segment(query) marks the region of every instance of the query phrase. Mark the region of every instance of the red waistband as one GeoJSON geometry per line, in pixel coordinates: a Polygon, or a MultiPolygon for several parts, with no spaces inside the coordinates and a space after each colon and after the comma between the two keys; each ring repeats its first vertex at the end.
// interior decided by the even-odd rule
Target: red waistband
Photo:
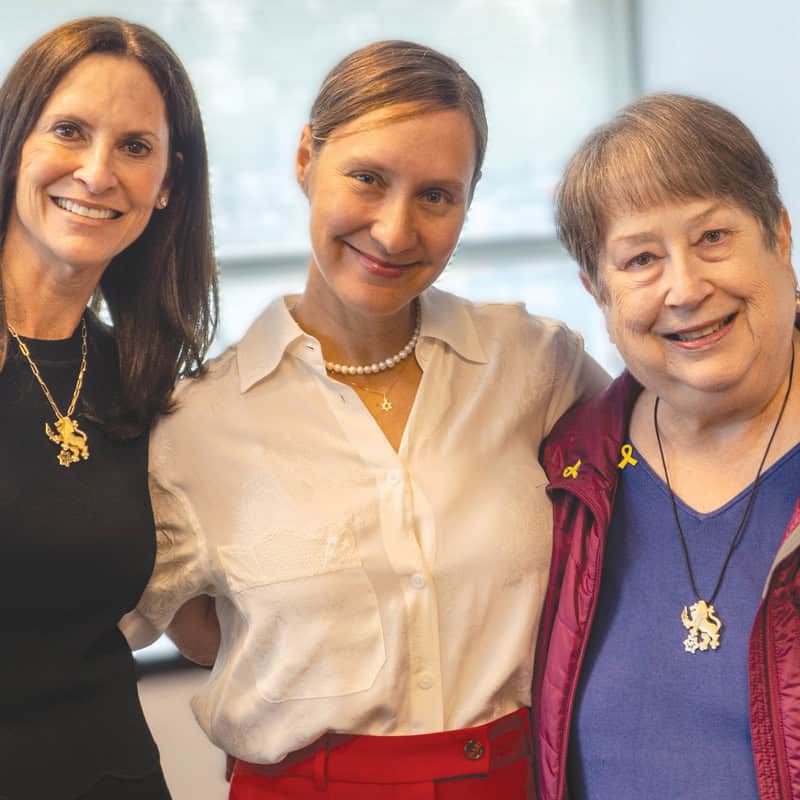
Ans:
{"type": "Polygon", "coordinates": [[[261,765],[237,760],[235,770],[237,774],[273,777],[291,776],[311,778],[316,782],[330,780],[382,783],[416,783],[460,777],[484,775],[531,755],[529,709],[524,708],[485,725],[437,733],[405,736],[379,736],[327,734],[309,746],[291,754],[278,765],[261,765]]]}

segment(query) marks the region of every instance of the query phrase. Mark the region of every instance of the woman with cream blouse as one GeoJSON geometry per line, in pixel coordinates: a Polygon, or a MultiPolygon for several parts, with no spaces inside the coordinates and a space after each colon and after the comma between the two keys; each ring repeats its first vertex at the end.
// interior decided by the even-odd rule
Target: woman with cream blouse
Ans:
{"type": "MultiPolygon", "coordinates": [[[[348,56],[326,77],[299,142],[295,173],[310,206],[311,257],[304,294],[275,300],[254,323],[241,342],[219,357],[201,379],[184,382],[177,393],[178,411],[159,424],[151,443],[151,486],[160,540],[157,569],[138,611],[161,629],[190,597],[214,596],[222,634],[210,682],[194,700],[195,715],[213,742],[237,758],[230,798],[317,797],[521,798],[531,796],[528,713],[533,652],[551,552],[551,516],[537,455],[541,441],[564,411],[605,384],[604,372],[584,353],[580,338],[557,322],[529,316],[521,305],[476,305],[432,287],[455,249],[480,173],[487,140],[486,118],[478,85],[451,59],[419,44],[378,41],[348,56]]],[[[191,629],[178,638],[191,647],[191,629]]]]}

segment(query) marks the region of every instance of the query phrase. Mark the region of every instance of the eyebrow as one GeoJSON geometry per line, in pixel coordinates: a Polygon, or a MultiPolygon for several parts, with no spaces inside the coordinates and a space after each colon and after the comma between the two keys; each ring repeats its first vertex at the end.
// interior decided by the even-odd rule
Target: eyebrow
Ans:
{"type": "MultiPolygon", "coordinates": [[[[89,129],[94,129],[93,125],[79,115],[71,113],[55,111],[42,118],[42,121],[49,124],[54,120],[61,119],[72,122],[89,129]]],[[[148,129],[129,130],[122,134],[121,138],[145,138],[150,137],[160,142],[161,138],[156,132],[148,129]]]]}
{"type": "Polygon", "coordinates": [[[646,242],[651,241],[657,237],[656,233],[648,231],[616,237],[611,240],[610,244],[620,244],[624,243],[637,244],[642,244],[646,242]]]}
{"type": "MultiPolygon", "coordinates": [[[[387,169],[384,164],[379,161],[369,157],[360,158],[356,156],[350,158],[344,162],[343,171],[363,169],[392,174],[392,170],[387,169]]],[[[425,185],[432,187],[439,187],[456,192],[466,192],[468,185],[459,180],[443,179],[433,178],[425,179],[425,185]]]]}
{"type": "Polygon", "coordinates": [[[726,204],[720,202],[716,202],[704,211],[699,213],[689,220],[689,224],[693,225],[704,221],[718,211],[726,206],[726,204]]]}
{"type": "MultiPolygon", "coordinates": [[[[617,237],[611,240],[610,244],[643,244],[659,237],[655,231],[645,231],[617,237]]],[[[725,203],[715,202],[708,208],[698,213],[687,221],[687,227],[691,227],[703,222],[721,209],[725,207],[725,203]]]]}

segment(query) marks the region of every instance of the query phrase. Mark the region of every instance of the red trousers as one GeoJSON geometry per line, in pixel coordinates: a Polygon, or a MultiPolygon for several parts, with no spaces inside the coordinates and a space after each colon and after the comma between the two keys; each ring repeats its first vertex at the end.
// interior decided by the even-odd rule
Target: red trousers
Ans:
{"type": "Polygon", "coordinates": [[[532,800],[530,728],[527,708],[521,710],[483,726],[439,733],[408,736],[326,736],[304,751],[301,758],[289,756],[286,763],[275,765],[257,765],[237,760],[230,788],[229,800],[532,800]]]}

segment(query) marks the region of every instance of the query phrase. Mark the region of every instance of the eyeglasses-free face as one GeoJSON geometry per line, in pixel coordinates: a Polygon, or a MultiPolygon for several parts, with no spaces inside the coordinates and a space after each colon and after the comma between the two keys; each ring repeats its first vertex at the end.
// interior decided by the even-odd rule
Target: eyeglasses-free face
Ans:
{"type": "Polygon", "coordinates": [[[4,268],[13,260],[28,265],[39,264],[42,269],[54,268],[87,269],[98,277],[111,259],[141,236],[155,208],[164,205],[169,155],[169,128],[162,96],[147,70],[135,59],[94,53],[77,64],[57,86],[23,146],[17,175],[15,200],[4,247],[4,268]]]}
{"type": "Polygon", "coordinates": [[[309,199],[312,260],[306,297],[313,293],[321,300],[383,315],[405,307],[438,277],[455,249],[465,218],[476,157],[475,135],[468,117],[460,110],[431,111],[398,118],[398,108],[390,107],[363,116],[335,130],[321,148],[314,150],[309,127],[305,129],[298,153],[297,175],[309,199]]]}
{"type": "Polygon", "coordinates": [[[791,263],[791,227],[785,212],[778,226],[776,245],[771,247],[758,220],[748,210],[713,199],[702,199],[619,215],[610,221],[599,265],[599,302],[611,337],[634,375],[649,389],[665,398],[681,396],[697,400],[723,392],[757,392],[758,386],[771,386],[784,377],[795,310],[795,279],[791,263]]]}

